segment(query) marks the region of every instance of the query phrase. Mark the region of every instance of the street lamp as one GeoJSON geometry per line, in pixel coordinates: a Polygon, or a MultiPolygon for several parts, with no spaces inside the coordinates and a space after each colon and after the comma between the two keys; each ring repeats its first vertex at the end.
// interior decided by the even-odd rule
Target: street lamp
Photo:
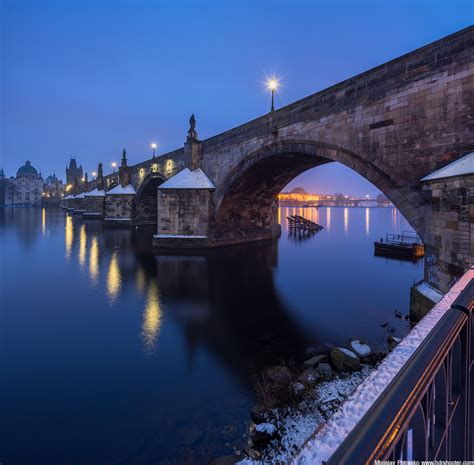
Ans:
{"type": "Polygon", "coordinates": [[[115,168],[117,167],[117,163],[116,162],[112,162],[111,165],[113,169],[113,172],[115,172],[115,168]]]}
{"type": "Polygon", "coordinates": [[[153,152],[153,158],[155,158],[155,151],[157,146],[158,148],[158,144],[156,142],[152,142],[150,145],[151,149],[153,152]]]}
{"type": "Polygon", "coordinates": [[[278,80],[276,77],[272,77],[267,80],[267,89],[271,91],[271,112],[274,112],[275,109],[274,104],[274,97],[275,93],[280,85],[278,80]]]}
{"type": "Polygon", "coordinates": [[[97,176],[97,173],[96,172],[92,172],[92,176],[95,177],[97,176]]]}

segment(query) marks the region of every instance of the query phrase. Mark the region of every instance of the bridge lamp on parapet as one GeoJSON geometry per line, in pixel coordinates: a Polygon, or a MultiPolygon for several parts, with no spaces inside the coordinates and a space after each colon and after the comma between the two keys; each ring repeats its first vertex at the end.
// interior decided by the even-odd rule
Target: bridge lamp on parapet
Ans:
{"type": "Polygon", "coordinates": [[[280,85],[279,80],[275,77],[273,77],[268,79],[266,84],[267,88],[267,89],[271,91],[271,112],[274,112],[275,109],[274,104],[274,99],[275,93],[278,89],[280,85]]]}
{"type": "Polygon", "coordinates": [[[150,146],[152,149],[152,155],[154,159],[155,157],[155,151],[157,147],[157,143],[156,142],[152,142],[150,145],[150,146]]]}
{"type": "Polygon", "coordinates": [[[117,167],[117,163],[116,162],[112,162],[111,165],[113,169],[114,174],[115,172],[115,168],[117,167]]]}
{"type": "Polygon", "coordinates": [[[92,172],[92,175],[95,179],[97,175],[97,173],[96,172],[92,172]]]}

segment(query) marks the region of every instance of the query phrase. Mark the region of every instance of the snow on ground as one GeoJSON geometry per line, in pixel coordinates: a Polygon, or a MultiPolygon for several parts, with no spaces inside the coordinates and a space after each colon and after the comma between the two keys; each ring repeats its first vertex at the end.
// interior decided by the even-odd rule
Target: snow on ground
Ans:
{"type": "Polygon", "coordinates": [[[435,289],[425,282],[422,282],[416,286],[418,291],[422,294],[428,298],[433,302],[437,303],[442,299],[443,295],[444,294],[435,289]]]}
{"type": "Polygon", "coordinates": [[[347,376],[321,383],[314,388],[320,398],[316,400],[304,400],[297,409],[281,409],[274,411],[277,420],[273,422],[282,435],[281,441],[273,441],[261,460],[245,459],[239,462],[238,465],[252,465],[290,463],[294,465],[320,465],[330,457],[394,378],[439,321],[450,308],[452,303],[471,279],[474,279],[474,269],[471,269],[457,282],[445,296],[410,332],[382,362],[376,369],[366,366],[360,371],[347,376]]]}
{"type": "Polygon", "coordinates": [[[369,345],[365,344],[358,340],[352,340],[350,344],[354,350],[357,354],[364,357],[370,355],[371,351],[371,349],[369,345]]]}
{"type": "MultiPolygon", "coordinates": [[[[275,425],[278,431],[282,435],[281,439],[272,441],[268,449],[261,460],[247,458],[239,461],[237,465],[254,465],[287,463],[296,452],[319,426],[323,424],[332,413],[367,376],[374,367],[364,366],[361,371],[320,383],[314,387],[315,399],[307,399],[302,401],[297,408],[288,408],[276,409],[272,412],[276,420],[272,420],[271,424],[275,425]]],[[[265,429],[270,423],[265,423],[265,429]]]]}
{"type": "Polygon", "coordinates": [[[450,308],[453,301],[457,298],[461,291],[474,276],[474,269],[471,269],[457,282],[445,296],[410,332],[382,362],[357,388],[350,397],[342,406],[303,446],[291,463],[295,465],[320,465],[329,458],[386,388],[443,316],[450,308]]]}

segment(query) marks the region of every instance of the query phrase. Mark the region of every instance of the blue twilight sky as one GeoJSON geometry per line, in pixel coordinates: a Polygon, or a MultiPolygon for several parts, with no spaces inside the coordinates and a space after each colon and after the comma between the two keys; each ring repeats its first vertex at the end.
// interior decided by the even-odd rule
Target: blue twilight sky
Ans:
{"type": "MultiPolygon", "coordinates": [[[[143,1],[81,0],[44,1],[0,0],[1,70],[1,162],[10,177],[27,158],[46,176],[53,171],[65,178],[64,167],[72,154],[90,174],[101,160],[108,168],[113,160],[118,161],[122,148],[126,148],[132,165],[150,155],[149,143],[155,139],[159,144],[158,154],[183,146],[190,114],[196,113],[198,135],[203,139],[252,119],[268,111],[270,101],[262,83],[266,75],[277,73],[282,79],[283,87],[277,98],[277,106],[285,105],[469,25],[473,22],[472,2],[467,0],[425,1],[336,1],[224,1],[143,1]]],[[[363,194],[377,192],[367,182],[341,165],[331,164],[305,173],[291,183],[312,191],[363,194]]]]}

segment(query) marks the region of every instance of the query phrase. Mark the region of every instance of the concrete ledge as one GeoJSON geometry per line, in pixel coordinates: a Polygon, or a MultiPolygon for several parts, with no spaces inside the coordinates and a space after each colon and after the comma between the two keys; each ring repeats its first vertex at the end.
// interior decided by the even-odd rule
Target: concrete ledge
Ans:
{"type": "Polygon", "coordinates": [[[270,240],[280,236],[282,227],[278,224],[268,229],[247,231],[231,232],[220,237],[200,235],[187,235],[157,234],[153,236],[153,247],[167,249],[193,249],[214,248],[230,246],[247,243],[270,240]]]}
{"type": "Polygon", "coordinates": [[[156,234],[153,238],[153,248],[174,249],[197,249],[208,248],[212,247],[208,237],[203,235],[197,236],[183,235],[156,234]]]}
{"type": "Polygon", "coordinates": [[[105,216],[101,213],[88,212],[84,212],[83,214],[83,218],[86,219],[103,219],[104,217],[105,216]]]}
{"type": "Polygon", "coordinates": [[[119,227],[128,227],[132,226],[132,219],[130,218],[113,218],[108,217],[104,218],[104,225],[108,226],[119,227]]]}

